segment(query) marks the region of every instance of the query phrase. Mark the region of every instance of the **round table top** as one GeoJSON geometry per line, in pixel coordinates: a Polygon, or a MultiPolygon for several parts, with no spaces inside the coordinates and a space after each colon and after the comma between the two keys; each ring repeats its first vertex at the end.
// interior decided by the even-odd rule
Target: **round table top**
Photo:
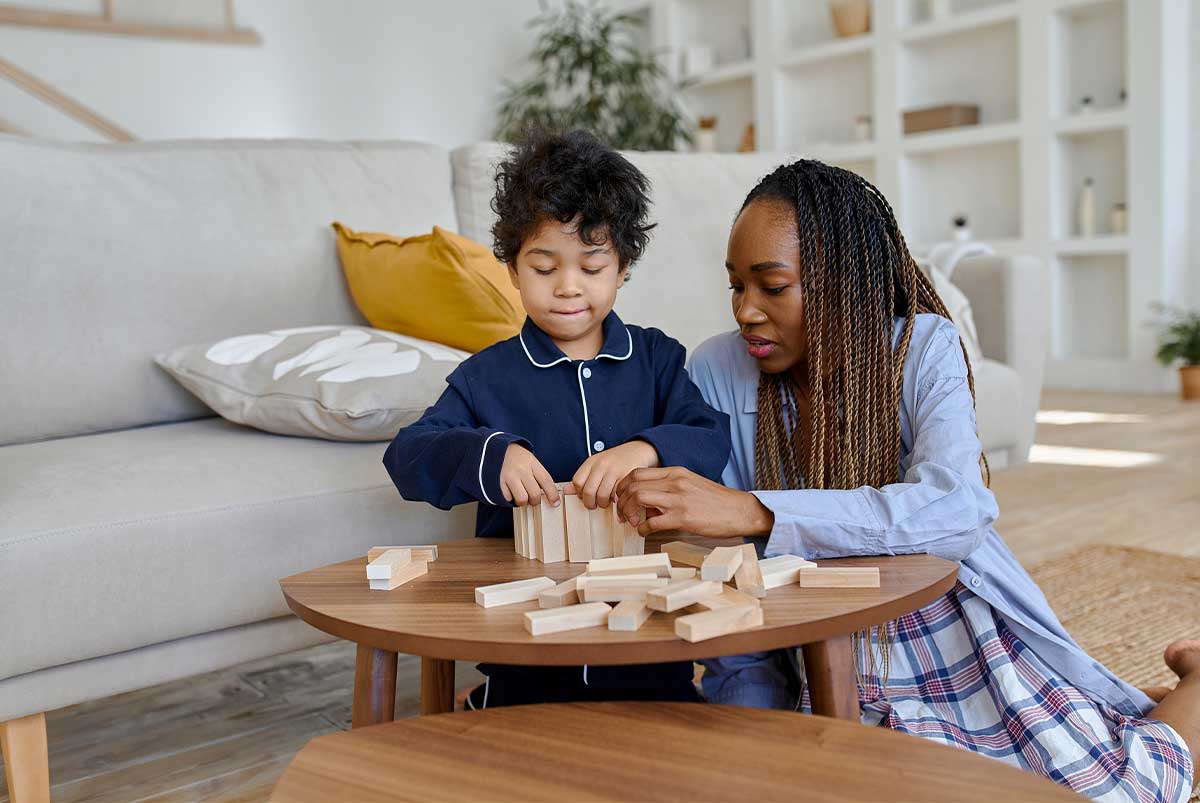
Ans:
{"type": "MultiPolygon", "coordinates": [[[[523,613],[539,608],[537,601],[483,609],[474,602],[475,587],[541,576],[563,581],[583,572],[586,564],[543,563],[518,556],[509,539],[473,538],[439,544],[439,559],[431,563],[427,574],[390,591],[370,591],[365,575],[365,557],[304,572],[279,581],[288,605],[301,619],[321,630],[353,642],[386,650],[432,658],[526,665],[611,665],[690,660],[790,647],[843,635],[896,618],[924,606],[953,587],[959,567],[953,562],[927,555],[857,558],[823,561],[819,565],[879,566],[880,588],[801,589],[796,583],[771,589],[763,601],[763,626],[692,644],[675,636],[673,620],[680,613],[655,613],[639,630],[630,632],[593,628],[534,637],[524,630],[523,613]]],[[[656,551],[668,540],[684,540],[677,534],[647,538],[646,551],[656,551]]]]}
{"type": "Polygon", "coordinates": [[[299,752],[277,784],[270,799],[276,803],[314,803],[334,800],[409,801],[677,801],[818,800],[828,803],[856,801],[1036,801],[1085,801],[1082,797],[1043,778],[983,756],[882,728],[792,712],[699,704],[621,702],[523,706],[425,716],[315,738],[299,752]]]}

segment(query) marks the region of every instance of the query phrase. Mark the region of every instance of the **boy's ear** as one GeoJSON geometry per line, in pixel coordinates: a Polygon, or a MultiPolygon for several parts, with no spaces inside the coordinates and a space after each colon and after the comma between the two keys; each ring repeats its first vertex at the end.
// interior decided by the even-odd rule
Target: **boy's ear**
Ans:
{"type": "Polygon", "coordinates": [[[514,288],[519,290],[520,289],[518,276],[515,263],[510,262],[506,263],[509,275],[510,281],[514,288]]]}
{"type": "Polygon", "coordinates": [[[627,265],[621,267],[618,274],[618,279],[617,288],[620,289],[624,284],[628,278],[630,270],[629,266],[627,265]]]}

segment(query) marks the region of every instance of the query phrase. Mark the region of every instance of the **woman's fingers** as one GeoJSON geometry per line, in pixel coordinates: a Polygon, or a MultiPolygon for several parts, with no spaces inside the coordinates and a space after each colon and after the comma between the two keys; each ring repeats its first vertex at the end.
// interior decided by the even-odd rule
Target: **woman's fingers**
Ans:
{"type": "Polygon", "coordinates": [[[639,534],[644,537],[661,531],[679,529],[686,529],[683,514],[673,511],[667,511],[650,517],[637,527],[639,534]]]}

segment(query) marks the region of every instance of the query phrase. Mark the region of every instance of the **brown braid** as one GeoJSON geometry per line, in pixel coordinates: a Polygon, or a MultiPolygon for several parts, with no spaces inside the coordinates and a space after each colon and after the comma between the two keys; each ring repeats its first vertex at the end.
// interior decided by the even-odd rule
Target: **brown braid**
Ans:
{"type": "MultiPolygon", "coordinates": [[[[751,191],[742,208],[761,198],[786,203],[797,211],[803,311],[807,331],[809,420],[797,421],[796,386],[790,371],[759,376],[755,446],[755,487],[762,490],[802,488],[849,489],[865,486],[880,487],[897,482],[901,450],[900,409],[904,365],[910,350],[915,314],[932,313],[950,319],[947,308],[912,257],[889,204],[877,188],[856,174],[809,159],[777,168],[751,191]],[[904,319],[899,341],[893,350],[894,318],[904,319]]],[[[875,675],[875,652],[869,633],[855,642],[860,657],[865,645],[867,671],[875,675]]],[[[889,629],[883,624],[878,629],[882,675],[886,684],[889,629]]],[[[970,359],[960,339],[972,399],[976,393],[970,359]]],[[[986,484],[990,484],[990,469],[981,450],[980,461],[986,484]]]]}

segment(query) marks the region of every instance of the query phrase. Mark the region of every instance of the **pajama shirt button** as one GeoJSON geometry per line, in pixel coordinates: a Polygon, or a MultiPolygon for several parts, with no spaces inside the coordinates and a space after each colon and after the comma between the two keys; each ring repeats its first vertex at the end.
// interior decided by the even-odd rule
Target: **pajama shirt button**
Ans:
{"type": "Polygon", "coordinates": [[[970,581],[970,585],[975,588],[980,587],[982,583],[979,577],[973,577],[970,581]]]}
{"type": "Polygon", "coordinates": [[[582,370],[582,376],[586,379],[591,377],[592,373],[591,369],[585,366],[582,370]]]}
{"type": "Polygon", "coordinates": [[[597,440],[593,445],[594,451],[598,452],[602,451],[605,447],[604,441],[597,440]]]}

